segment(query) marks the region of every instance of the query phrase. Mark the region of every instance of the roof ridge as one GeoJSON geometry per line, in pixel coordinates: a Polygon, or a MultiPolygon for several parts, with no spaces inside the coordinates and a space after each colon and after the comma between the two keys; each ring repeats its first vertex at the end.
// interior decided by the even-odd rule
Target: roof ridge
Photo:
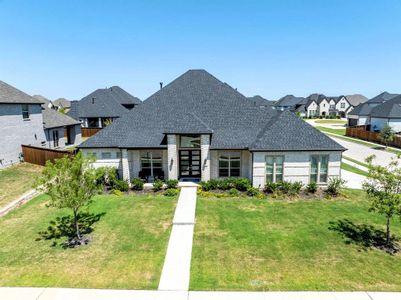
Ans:
{"type": "Polygon", "coordinates": [[[194,118],[198,120],[200,123],[206,127],[206,129],[211,130],[209,131],[213,132],[213,129],[208,126],[202,119],[193,112],[189,113],[194,116],[194,118]]]}

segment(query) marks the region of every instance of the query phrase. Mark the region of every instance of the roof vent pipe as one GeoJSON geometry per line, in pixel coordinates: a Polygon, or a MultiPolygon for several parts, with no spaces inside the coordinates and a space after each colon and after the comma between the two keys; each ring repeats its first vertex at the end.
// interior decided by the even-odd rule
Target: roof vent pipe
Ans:
{"type": "Polygon", "coordinates": [[[163,87],[163,82],[158,83],[160,84],[160,89],[164,88],[163,87]]]}

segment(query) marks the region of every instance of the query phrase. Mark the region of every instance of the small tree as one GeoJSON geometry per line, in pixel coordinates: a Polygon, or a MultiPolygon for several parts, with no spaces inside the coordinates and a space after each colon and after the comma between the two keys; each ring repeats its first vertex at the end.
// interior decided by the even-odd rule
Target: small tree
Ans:
{"type": "Polygon", "coordinates": [[[398,165],[398,161],[394,158],[387,167],[372,164],[374,157],[373,155],[367,159],[369,172],[367,179],[363,184],[363,188],[367,193],[370,199],[370,211],[375,211],[386,216],[386,246],[389,246],[390,240],[390,222],[393,216],[401,213],[401,169],[398,165]]]}
{"type": "Polygon", "coordinates": [[[54,164],[48,160],[41,176],[34,184],[42,191],[50,196],[50,205],[59,208],[68,208],[72,210],[73,214],[75,232],[77,240],[81,240],[81,236],[78,221],[79,210],[90,203],[93,196],[99,191],[99,184],[97,183],[95,170],[91,167],[91,163],[95,160],[92,158],[85,158],[80,150],[75,157],[64,156],[63,158],[55,160],[54,164]]]}
{"type": "Polygon", "coordinates": [[[386,148],[388,147],[389,143],[393,141],[394,139],[395,133],[390,125],[385,125],[379,134],[379,139],[385,144],[386,148]]]}

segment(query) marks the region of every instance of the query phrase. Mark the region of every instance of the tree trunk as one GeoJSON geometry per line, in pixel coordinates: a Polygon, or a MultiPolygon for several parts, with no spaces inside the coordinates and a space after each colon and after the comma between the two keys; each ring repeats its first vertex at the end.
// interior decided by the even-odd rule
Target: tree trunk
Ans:
{"type": "Polygon", "coordinates": [[[390,217],[387,217],[386,230],[386,245],[389,246],[390,238],[390,217]]]}
{"type": "Polygon", "coordinates": [[[76,237],[79,239],[81,239],[80,230],[79,232],[78,216],[77,210],[74,209],[73,211],[74,215],[74,222],[76,233],[76,237]]]}

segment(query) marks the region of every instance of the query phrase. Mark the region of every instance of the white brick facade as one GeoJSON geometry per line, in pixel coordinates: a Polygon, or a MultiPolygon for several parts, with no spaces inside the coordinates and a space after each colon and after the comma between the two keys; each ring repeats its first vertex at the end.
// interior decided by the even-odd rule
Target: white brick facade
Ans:
{"type": "Polygon", "coordinates": [[[201,135],[201,179],[202,181],[206,181],[210,180],[211,173],[210,154],[210,135],[201,135]]]}
{"type": "Polygon", "coordinates": [[[167,135],[167,155],[168,171],[167,175],[168,179],[178,179],[178,147],[177,145],[178,139],[176,135],[169,135],[171,134],[167,135]]]}

